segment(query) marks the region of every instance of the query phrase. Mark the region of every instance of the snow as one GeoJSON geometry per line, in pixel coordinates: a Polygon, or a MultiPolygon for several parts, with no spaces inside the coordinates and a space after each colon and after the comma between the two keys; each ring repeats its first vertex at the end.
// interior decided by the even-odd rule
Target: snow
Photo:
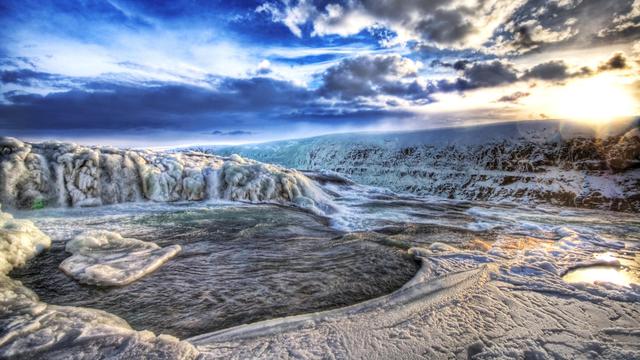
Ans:
{"type": "MultiPolygon", "coordinates": [[[[293,358],[297,359],[350,358],[388,359],[449,358],[493,359],[498,358],[587,358],[620,359],[640,358],[640,287],[632,281],[617,282],[604,276],[570,283],[566,276],[577,269],[604,265],[635,280],[640,275],[637,214],[583,209],[561,210],[534,204],[558,200],[559,204],[637,212],[638,178],[637,155],[638,129],[620,129],[601,136],[579,127],[569,128],[547,121],[396,134],[342,135],[226,149],[298,168],[328,170],[319,174],[309,174],[232,155],[225,157],[194,152],[172,153],[93,148],[61,143],[27,144],[11,138],[0,138],[0,198],[6,206],[29,208],[43,201],[50,206],[87,206],[142,201],[168,202],[214,199],[254,202],[270,202],[304,208],[333,217],[334,224],[345,231],[364,230],[344,236],[353,241],[374,241],[421,262],[419,272],[396,292],[343,308],[240,325],[183,340],[132,329],[123,318],[99,310],[47,304],[8,274],[51,245],[50,239],[30,222],[0,211],[0,358],[170,358],[197,359],[293,358]],[[418,194],[475,200],[468,202],[398,195],[382,188],[356,185],[352,180],[418,194]],[[477,200],[500,201],[487,204],[477,200]]],[[[179,246],[161,246],[103,230],[76,235],[73,228],[60,230],[76,237],[65,245],[71,256],[60,263],[60,269],[81,282],[103,286],[125,285],[155,270],[180,251],[179,246]]],[[[149,203],[134,203],[132,211],[149,203]]]]}
{"type": "Polygon", "coordinates": [[[322,214],[333,211],[330,198],[312,181],[300,172],[243,158],[237,155],[222,157],[196,153],[171,153],[148,151],[121,150],[110,148],[88,147],[62,143],[27,144],[13,138],[0,138],[0,200],[6,207],[23,208],[33,208],[45,206],[90,206],[146,200],[160,202],[213,200],[217,199],[254,202],[270,202],[290,205],[294,204],[322,214]]]}
{"type": "Polygon", "coordinates": [[[397,192],[406,192],[422,195],[434,195],[446,198],[500,202],[507,201],[536,204],[540,203],[635,212],[640,211],[639,189],[640,169],[640,134],[635,123],[622,123],[599,129],[575,123],[552,121],[511,122],[510,123],[395,133],[360,133],[329,135],[317,137],[268,143],[226,147],[192,147],[197,150],[221,155],[235,153],[259,160],[297,169],[333,171],[344,175],[361,184],[385,187],[397,192]]]}
{"type": "Polygon", "coordinates": [[[32,221],[26,220],[14,219],[11,214],[0,211],[0,276],[8,274],[13,268],[22,266],[31,258],[50,246],[51,242],[50,238],[33,225],[32,221]]]}
{"type": "Polygon", "coordinates": [[[603,241],[569,229],[558,227],[551,230],[559,239],[556,245],[541,239],[515,250],[509,245],[521,239],[506,236],[492,245],[502,256],[475,251],[435,252],[430,249],[414,248],[409,251],[423,263],[420,272],[401,289],[387,296],[343,309],[240,326],[188,339],[208,358],[339,358],[371,358],[375,359],[472,357],[476,359],[511,358],[569,358],[580,356],[608,359],[637,358],[640,354],[637,306],[640,295],[640,287],[618,286],[610,283],[566,284],[561,275],[577,261],[591,257],[596,249],[606,245],[603,241]],[[562,247],[565,240],[574,244],[569,250],[562,247]]]}
{"type": "MultiPolygon", "coordinates": [[[[606,282],[568,284],[562,277],[576,267],[603,263],[629,267],[627,271],[637,273],[635,233],[623,227],[635,224],[632,215],[579,209],[570,212],[549,208],[529,208],[506,206],[467,205],[451,202],[445,208],[472,217],[471,221],[488,223],[505,230],[494,234],[495,240],[480,247],[454,246],[442,241],[444,233],[428,231],[436,242],[404,250],[422,264],[417,274],[400,289],[390,294],[343,308],[237,326],[183,340],[131,329],[123,319],[101,311],[84,308],[49,305],[39,301],[34,293],[6,276],[0,278],[0,357],[61,358],[69,356],[130,358],[145,357],[201,359],[216,358],[372,358],[376,359],[473,357],[479,359],[502,358],[569,358],[583,356],[606,359],[637,358],[640,354],[640,333],[638,311],[640,288],[633,284],[621,286],[606,282]],[[596,230],[605,226],[616,234],[596,230]]],[[[145,251],[154,247],[147,242],[124,238],[112,233],[94,233],[81,236],[68,243],[68,249],[76,254],[94,251],[145,251]]],[[[409,236],[376,234],[390,246],[402,242],[416,241],[415,227],[409,227],[409,236]]],[[[359,232],[353,242],[373,236],[359,232]]]]}
{"type": "Polygon", "coordinates": [[[39,301],[37,295],[17,281],[5,276],[12,268],[22,266],[29,259],[50,245],[50,239],[34,226],[30,221],[14,219],[10,214],[0,211],[0,358],[60,359],[69,358],[71,353],[76,358],[138,358],[145,357],[194,359],[198,352],[191,344],[166,335],[157,336],[148,331],[133,331],[126,322],[114,315],[98,310],[74,307],[50,305],[39,301]]]}
{"type": "Polygon", "coordinates": [[[123,238],[120,234],[108,231],[93,231],[78,236],[66,243],[66,251],[74,254],[62,262],[59,267],[68,275],[81,283],[100,286],[121,286],[126,285],[143,277],[154,271],[179,253],[182,249],[178,244],[162,248],[153,243],[129,238],[123,238]]]}

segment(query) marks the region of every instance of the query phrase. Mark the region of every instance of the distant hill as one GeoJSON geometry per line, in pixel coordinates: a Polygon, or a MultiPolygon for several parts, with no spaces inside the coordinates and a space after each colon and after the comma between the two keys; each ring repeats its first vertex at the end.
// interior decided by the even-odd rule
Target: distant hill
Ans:
{"type": "Polygon", "coordinates": [[[640,212],[640,139],[637,121],[618,122],[597,128],[584,124],[551,120],[538,121],[523,121],[474,126],[388,133],[367,132],[340,134],[240,146],[193,146],[189,150],[225,155],[237,154],[261,161],[304,170],[327,170],[339,172],[360,183],[387,187],[393,190],[459,199],[539,203],[640,212]]]}

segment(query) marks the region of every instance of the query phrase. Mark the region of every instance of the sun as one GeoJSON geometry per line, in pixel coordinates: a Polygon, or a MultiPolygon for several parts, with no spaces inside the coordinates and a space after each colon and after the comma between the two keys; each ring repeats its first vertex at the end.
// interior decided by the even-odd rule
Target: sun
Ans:
{"type": "Polygon", "coordinates": [[[552,118],[564,119],[597,124],[605,124],[614,120],[636,116],[640,113],[640,104],[630,90],[629,85],[624,83],[620,77],[605,74],[587,79],[577,79],[563,86],[545,90],[544,103],[540,105],[541,112],[552,118]]]}

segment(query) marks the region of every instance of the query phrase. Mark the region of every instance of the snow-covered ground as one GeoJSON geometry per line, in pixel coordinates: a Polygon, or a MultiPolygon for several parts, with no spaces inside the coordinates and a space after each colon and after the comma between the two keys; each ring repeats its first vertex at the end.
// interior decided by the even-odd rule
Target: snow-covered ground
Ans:
{"type": "Polygon", "coordinates": [[[511,201],[523,203],[550,203],[563,206],[571,206],[640,212],[640,133],[636,122],[617,123],[597,128],[588,125],[550,120],[506,123],[397,133],[358,133],[331,135],[302,139],[259,144],[225,147],[196,146],[190,149],[222,155],[238,154],[257,160],[303,170],[327,170],[341,173],[360,183],[390,188],[395,191],[457,199],[501,201],[511,201]]]}
{"type": "MultiPolygon", "coordinates": [[[[231,156],[111,150],[56,144],[33,145],[5,139],[2,162],[2,198],[11,208],[0,213],[0,358],[59,359],[130,358],[209,359],[219,358],[364,359],[462,358],[482,359],[505,358],[544,359],[565,358],[640,359],[640,219],[635,212],[559,207],[505,195],[500,203],[417,195],[359,183],[336,172],[302,172],[231,156]],[[210,172],[223,175],[208,179],[210,172]]],[[[610,156],[619,147],[633,152],[637,129],[614,140],[594,140],[607,149],[603,170],[560,170],[562,161],[580,163],[578,147],[588,140],[555,142],[561,154],[534,176],[589,174],[604,183],[614,174],[629,181],[620,198],[631,197],[638,192],[636,158],[610,156]]],[[[504,170],[515,159],[527,158],[552,144],[537,131],[530,138],[542,145],[521,158],[512,154],[521,140],[505,145],[507,151],[477,158],[495,161],[502,177],[520,170],[504,170]]],[[[316,148],[313,141],[336,145],[342,154],[360,147],[344,136],[302,140],[284,152],[316,148]]],[[[425,150],[424,135],[401,134],[397,144],[416,136],[416,150],[392,164],[401,171],[419,166],[425,157],[411,157],[425,150]]],[[[371,139],[364,141],[365,157],[349,157],[348,165],[383,170],[382,155],[371,155],[371,139]]],[[[455,162],[455,151],[442,144],[443,163],[427,157],[441,168],[467,165],[471,150],[455,162]]],[[[387,152],[389,134],[372,135],[387,152]]],[[[332,162],[329,148],[315,158],[332,162]]],[[[393,177],[383,178],[401,184],[406,175],[393,177]]],[[[480,144],[477,151],[497,148],[480,144]]]]}

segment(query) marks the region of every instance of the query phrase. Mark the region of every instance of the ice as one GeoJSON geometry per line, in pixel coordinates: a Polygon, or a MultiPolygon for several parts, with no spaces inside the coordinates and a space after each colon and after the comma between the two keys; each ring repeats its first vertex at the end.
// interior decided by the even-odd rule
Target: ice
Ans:
{"type": "Polygon", "coordinates": [[[329,213],[333,211],[331,200],[314,182],[298,171],[261,163],[234,155],[226,158],[198,153],[172,153],[79,146],[74,144],[56,143],[28,144],[13,138],[2,137],[0,144],[0,200],[6,207],[23,208],[39,208],[47,206],[90,206],[147,200],[159,202],[170,202],[184,200],[194,201],[210,199],[256,202],[270,202],[300,206],[319,213],[329,213]]]}
{"type": "MultiPolygon", "coordinates": [[[[131,329],[123,319],[97,310],[49,305],[38,301],[36,296],[17,282],[5,277],[1,281],[0,357],[62,358],[77,354],[81,357],[233,358],[371,358],[386,359],[427,357],[432,358],[469,357],[480,359],[501,358],[573,358],[588,354],[604,359],[637,358],[640,354],[637,304],[640,299],[640,286],[621,286],[607,282],[569,284],[562,278],[570,269],[597,261],[612,263],[611,257],[637,274],[635,247],[610,247],[611,239],[634,241],[638,222],[632,215],[576,209],[570,217],[558,210],[477,204],[411,202],[404,198],[387,198],[413,211],[430,207],[464,222],[445,223],[459,226],[453,234],[450,227],[406,225],[379,231],[376,240],[403,252],[400,242],[425,241],[424,246],[410,248],[407,252],[421,263],[420,271],[399,290],[387,295],[343,308],[237,326],[183,340],[131,329]],[[478,233],[466,229],[465,222],[476,222],[489,219],[500,227],[500,232],[478,233]],[[494,238],[480,247],[469,248],[464,242],[451,246],[448,238],[494,238]]],[[[148,243],[104,235],[80,238],[68,243],[69,250],[96,249],[102,251],[147,249],[148,243]]],[[[357,203],[359,209],[366,210],[363,196],[357,203]]],[[[362,236],[351,234],[351,241],[361,241],[362,236]]],[[[104,207],[90,210],[102,212],[110,209],[104,207]]],[[[84,209],[70,209],[76,214],[84,209]]],[[[372,205],[380,207],[380,199],[372,205]]]]}
{"type": "MultiPolygon", "coordinates": [[[[354,305],[334,310],[311,314],[287,317],[250,324],[199,336],[187,340],[205,350],[210,343],[231,340],[238,340],[275,335],[290,332],[324,323],[341,322],[364,314],[389,310],[396,310],[400,307],[420,298],[425,299],[437,300],[442,292],[460,291],[469,286],[484,275],[484,269],[479,269],[454,273],[439,277],[430,276],[429,266],[425,264],[413,278],[400,289],[391,294],[354,305]]],[[[420,260],[423,252],[412,248],[411,252],[420,260]]],[[[387,323],[396,315],[392,314],[382,321],[387,323]]]]}
{"type": "Polygon", "coordinates": [[[22,266],[29,259],[50,245],[50,239],[34,226],[31,221],[14,219],[10,214],[0,211],[0,358],[61,359],[71,356],[86,358],[106,357],[111,358],[138,358],[142,357],[181,358],[188,359],[196,357],[197,352],[191,344],[166,335],[157,336],[147,331],[138,332],[131,329],[126,322],[114,315],[98,310],[82,308],[50,305],[39,301],[34,293],[6,275],[12,268],[22,266]]]}
{"type": "MultiPolygon", "coordinates": [[[[572,229],[576,247],[570,250],[533,244],[528,248],[515,249],[504,246],[511,242],[525,240],[527,237],[506,237],[492,245],[501,249],[501,256],[465,250],[435,252],[431,249],[413,248],[409,252],[422,262],[421,270],[409,283],[393,294],[344,309],[241,326],[189,339],[208,358],[224,357],[233,359],[259,357],[270,358],[363,358],[386,359],[427,357],[432,358],[470,357],[476,359],[511,358],[573,358],[589,354],[602,359],[636,358],[640,355],[637,307],[639,287],[622,287],[607,283],[567,285],[560,275],[575,263],[593,257],[594,242],[585,242],[579,229],[572,229]]],[[[567,233],[569,229],[560,229],[560,233],[567,233]]]]}
{"type": "Polygon", "coordinates": [[[437,242],[433,242],[429,247],[430,250],[436,252],[447,252],[459,250],[453,246],[443,243],[437,242]]]}
{"type": "Polygon", "coordinates": [[[43,233],[28,220],[14,219],[12,215],[0,210],[0,276],[8,274],[13,268],[22,266],[31,258],[50,246],[51,242],[50,238],[43,233]]]}
{"type": "MultiPolygon", "coordinates": [[[[599,137],[583,132],[562,136],[546,122],[530,125],[398,134],[371,134],[369,139],[344,135],[289,142],[266,151],[264,146],[245,147],[263,159],[280,157],[300,168],[323,168],[348,175],[348,179],[331,173],[309,174],[232,155],[225,157],[194,152],[176,153],[84,147],[61,143],[28,144],[7,138],[1,139],[0,197],[7,206],[26,208],[61,205],[84,206],[149,200],[159,202],[216,199],[252,202],[269,202],[300,207],[346,220],[341,231],[364,230],[340,236],[356,244],[366,239],[421,263],[419,272],[396,292],[346,307],[236,326],[183,340],[132,329],[123,318],[94,309],[46,304],[19,282],[5,275],[49,245],[48,238],[31,224],[2,213],[2,274],[0,278],[0,358],[235,358],[371,358],[378,359],[417,358],[640,358],[640,287],[633,282],[613,282],[612,266],[638,279],[638,226],[637,214],[583,209],[564,210],[532,204],[556,198],[558,204],[637,212],[637,130],[599,137]],[[356,185],[350,179],[421,194],[436,194],[470,201],[446,201],[389,192],[356,185]],[[567,282],[572,270],[608,264],[607,272],[593,281],[567,282]],[[499,204],[482,201],[499,200],[499,204]]],[[[80,281],[101,285],[122,285],[143,276],[164,261],[162,251],[179,251],[171,245],[164,247],[101,230],[77,236],[65,246],[72,255],[60,267],[80,281]]],[[[226,228],[256,242],[266,227],[226,228]]],[[[179,225],[189,237],[192,223],[212,220],[189,215],[179,225]]],[[[109,229],[108,218],[97,217],[84,223],[109,229]]],[[[296,233],[304,224],[293,223],[272,231],[296,233]]],[[[361,259],[373,255],[365,249],[351,254],[361,259]]],[[[138,231],[153,239],[147,223],[138,231]]],[[[234,265],[246,268],[242,251],[234,265]]],[[[153,207],[147,202],[126,206],[141,207],[153,207]]],[[[75,237],[74,228],[60,232],[75,237]]],[[[174,204],[188,210],[192,204],[174,204]]],[[[225,220],[212,224],[226,227],[225,220]]]]}
{"type": "Polygon", "coordinates": [[[137,280],[154,271],[179,253],[182,248],[178,245],[173,245],[163,248],[153,243],[129,238],[124,238],[118,233],[107,231],[93,231],[77,236],[66,244],[66,251],[74,254],[60,263],[60,269],[73,278],[82,283],[100,286],[123,286],[137,280]]]}
{"type": "Polygon", "coordinates": [[[640,211],[637,181],[640,176],[640,132],[637,128],[637,122],[625,122],[600,129],[574,123],[548,120],[520,122],[407,132],[338,134],[268,143],[225,147],[192,147],[198,150],[222,155],[236,153],[255,159],[296,169],[338,172],[361,184],[386,187],[395,191],[465,200],[537,204],[548,203],[564,206],[607,209],[618,211],[640,211]]]}

